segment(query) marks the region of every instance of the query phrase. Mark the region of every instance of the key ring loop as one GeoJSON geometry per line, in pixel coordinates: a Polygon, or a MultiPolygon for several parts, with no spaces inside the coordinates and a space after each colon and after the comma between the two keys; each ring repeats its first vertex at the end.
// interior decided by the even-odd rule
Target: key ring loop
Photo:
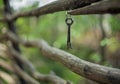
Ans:
{"type": "Polygon", "coordinates": [[[65,21],[67,25],[72,25],[74,21],[73,20],[73,19],[70,14],[69,15],[67,10],[66,14],[66,18],[65,21]]]}
{"type": "Polygon", "coordinates": [[[67,17],[65,21],[67,25],[72,25],[74,21],[73,20],[72,18],[68,17],[67,17]]]}

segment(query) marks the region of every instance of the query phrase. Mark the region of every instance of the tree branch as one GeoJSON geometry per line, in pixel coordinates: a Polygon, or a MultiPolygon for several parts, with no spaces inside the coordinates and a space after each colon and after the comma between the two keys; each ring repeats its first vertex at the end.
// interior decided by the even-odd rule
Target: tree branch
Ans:
{"type": "Polygon", "coordinates": [[[7,64],[6,62],[2,61],[0,61],[0,67],[8,71],[9,72],[14,73],[12,74],[17,74],[18,76],[22,78],[29,84],[40,84],[38,82],[26,73],[22,70],[15,64],[15,60],[12,60],[12,63],[14,64],[7,64]]]}
{"type": "Polygon", "coordinates": [[[98,65],[98,64],[91,63],[78,58],[78,57],[75,56],[71,54],[56,48],[49,46],[44,40],[36,41],[27,41],[23,40],[16,36],[11,32],[10,34],[10,32],[6,32],[6,34],[9,40],[11,40],[15,42],[20,43],[28,47],[28,46],[31,47],[29,46],[34,47],[36,47],[40,49],[44,56],[48,57],[56,61],[58,61],[64,65],[72,71],[84,77],[100,83],[109,84],[119,84],[120,82],[120,70],[118,69],[111,68],[98,65]]]}
{"type": "MultiPolygon", "coordinates": [[[[103,23],[104,17],[103,15],[99,15],[99,25],[101,33],[101,35],[100,42],[104,40],[106,37],[106,33],[104,29],[103,23]]],[[[106,46],[104,46],[106,45],[102,46],[100,44],[99,42],[99,50],[101,57],[101,59],[100,64],[104,64],[105,60],[105,52],[106,46]]]]}
{"type": "Polygon", "coordinates": [[[13,65],[14,71],[16,74],[25,80],[27,84],[40,84],[40,83],[30,76],[25,72],[21,69],[14,63],[13,65]]]}
{"type": "MultiPolygon", "coordinates": [[[[13,49],[12,47],[8,46],[8,48],[6,52],[6,53],[10,59],[11,59],[14,64],[15,60],[18,60],[21,64],[22,65],[26,68],[27,68],[27,70],[31,76],[35,79],[39,81],[50,82],[54,84],[72,84],[72,83],[61,78],[57,76],[52,74],[44,75],[40,73],[38,73],[34,67],[27,59],[23,58],[23,56],[21,56],[21,54],[13,49]]],[[[15,70],[15,72],[21,77],[25,79],[25,78],[29,78],[31,77],[27,76],[26,77],[27,73],[24,77],[25,72],[21,71],[15,64],[15,68],[14,66],[15,70]]]]}
{"type": "Polygon", "coordinates": [[[17,83],[13,77],[11,77],[13,76],[2,71],[0,71],[0,78],[1,78],[7,82],[9,84],[17,84],[17,83]]]}
{"type": "Polygon", "coordinates": [[[107,13],[112,14],[116,14],[120,13],[120,3],[119,5],[120,1],[120,0],[107,0],[109,1],[104,1],[96,3],[97,4],[92,5],[77,9],[73,10],[69,12],[68,13],[72,15],[84,15],[87,14],[85,15],[92,14],[106,14],[107,13]]]}
{"type": "MultiPolygon", "coordinates": [[[[17,83],[15,84],[20,84],[20,83],[17,76],[16,75],[15,73],[14,75],[14,69],[10,64],[9,62],[9,64],[5,61],[0,60],[0,68],[4,69],[5,71],[9,72],[8,75],[10,73],[12,79],[13,77],[14,81],[15,82],[17,83]]],[[[8,84],[12,84],[14,83],[10,83],[8,84]]],[[[1,75],[0,74],[0,76],[1,76],[1,75]]],[[[9,82],[9,79],[8,80],[9,82]]],[[[0,84],[1,84],[1,83],[0,82],[0,84]]]]}
{"type": "MultiPolygon", "coordinates": [[[[12,15],[12,11],[10,6],[10,2],[9,4],[10,0],[3,0],[4,5],[4,9],[5,15],[4,13],[5,17],[11,16],[12,15]]],[[[14,20],[10,21],[6,21],[8,28],[8,29],[16,35],[17,35],[16,27],[14,23],[14,20]]],[[[18,44],[14,42],[11,41],[11,43],[15,50],[17,50],[18,52],[22,52],[21,51],[18,44]]],[[[17,65],[22,69],[23,69],[23,68],[19,61],[16,60],[17,65]]],[[[21,78],[19,78],[19,79],[21,83],[22,84],[26,84],[24,80],[21,78]]]]}
{"type": "Polygon", "coordinates": [[[21,12],[17,14],[5,17],[6,18],[0,19],[0,22],[11,21],[16,19],[20,17],[26,17],[35,16],[39,16],[52,13],[62,11],[70,10],[82,7],[89,5],[95,2],[101,1],[103,0],[68,0],[70,1],[66,0],[56,0],[58,1],[51,2],[51,3],[36,9],[32,10],[28,12],[22,12],[21,14],[21,12]]]}
{"type": "Polygon", "coordinates": [[[8,71],[12,73],[14,72],[14,69],[8,64],[4,61],[0,61],[0,67],[3,68],[8,71]]]}

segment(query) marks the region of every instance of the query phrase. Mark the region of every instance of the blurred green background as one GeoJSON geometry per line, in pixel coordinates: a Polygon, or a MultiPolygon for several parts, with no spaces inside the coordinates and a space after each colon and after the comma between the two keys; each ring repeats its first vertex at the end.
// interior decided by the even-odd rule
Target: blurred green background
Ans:
{"type": "MultiPolygon", "coordinates": [[[[67,26],[65,23],[66,16],[66,12],[59,12],[57,13],[50,14],[48,15],[44,15],[39,17],[23,18],[18,19],[16,22],[17,29],[19,36],[27,40],[31,40],[42,39],[46,40],[50,45],[66,51],[75,55],[82,59],[96,63],[100,63],[102,58],[101,53],[99,53],[99,49],[103,46],[109,45],[112,50],[115,49],[114,51],[114,53],[116,49],[116,45],[112,45],[110,44],[114,44],[113,39],[110,38],[116,38],[116,34],[118,35],[120,28],[119,23],[120,25],[120,16],[118,15],[103,15],[102,20],[102,24],[101,21],[101,15],[88,15],[72,16],[74,19],[74,23],[71,28],[72,28],[71,32],[72,46],[73,48],[69,50],[66,47],[67,27],[67,26]],[[101,23],[104,28],[106,35],[106,37],[105,38],[101,39],[102,35],[101,29],[101,23]]],[[[26,48],[22,46],[20,46],[22,50],[22,53],[25,57],[26,58],[30,60],[39,72],[47,74],[51,72],[52,71],[54,72],[59,76],[67,80],[73,81],[74,83],[75,84],[85,84],[84,78],[83,78],[72,72],[59,63],[43,56],[39,50],[40,49],[32,48],[26,48]]],[[[19,9],[14,10],[14,6],[13,5],[13,10],[15,13],[21,11],[26,11],[31,10],[36,8],[39,4],[35,1],[32,5],[29,5],[19,9]]],[[[111,66],[111,65],[106,59],[102,64],[107,66],[111,66]]],[[[0,23],[0,32],[5,25],[6,27],[6,24],[2,23],[0,23]]],[[[0,2],[0,8],[2,8],[3,7],[2,0],[0,2]]],[[[2,13],[1,12],[0,16],[3,17],[2,13]]],[[[119,48],[118,46],[117,49],[119,48]]]]}

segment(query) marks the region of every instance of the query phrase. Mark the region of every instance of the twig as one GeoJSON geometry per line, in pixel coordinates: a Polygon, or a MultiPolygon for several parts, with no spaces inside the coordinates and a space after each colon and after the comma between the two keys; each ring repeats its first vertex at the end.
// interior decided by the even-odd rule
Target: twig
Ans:
{"type": "Polygon", "coordinates": [[[6,73],[2,71],[0,71],[0,78],[1,78],[7,82],[9,84],[17,84],[15,80],[12,76],[12,75],[6,73]]]}
{"type": "MultiPolygon", "coordinates": [[[[99,23],[101,34],[100,42],[104,40],[106,37],[106,33],[104,29],[103,23],[103,19],[104,17],[105,16],[101,15],[99,17],[99,23]]],[[[105,60],[105,50],[106,46],[105,45],[103,46],[99,45],[99,50],[101,57],[101,59],[100,64],[104,64],[105,60]]],[[[100,43],[99,42],[99,44],[100,44],[100,43]]]]}
{"type": "Polygon", "coordinates": [[[63,79],[55,75],[49,74],[50,75],[45,75],[38,73],[34,67],[28,60],[24,58],[24,60],[21,56],[21,54],[20,54],[13,49],[13,48],[9,46],[9,47],[6,53],[11,57],[9,58],[13,60],[11,61],[19,60],[17,61],[21,62],[22,65],[24,65],[24,67],[27,67],[30,75],[35,79],[39,81],[50,82],[54,84],[73,84],[71,83],[70,82],[63,79]]]}
{"type": "Polygon", "coordinates": [[[15,70],[14,70],[17,75],[18,75],[25,80],[27,84],[40,84],[40,83],[30,76],[16,65],[15,64],[14,62],[13,67],[15,70]]]}
{"type": "Polygon", "coordinates": [[[0,61],[0,67],[1,67],[9,72],[19,75],[19,77],[23,78],[27,83],[28,81],[28,84],[40,84],[38,82],[26,73],[22,70],[16,65],[15,64],[14,62],[16,61],[13,60],[11,61],[14,61],[13,64],[14,65],[7,64],[6,62],[2,61],[0,61]]]}
{"type": "Polygon", "coordinates": [[[0,61],[0,67],[3,68],[9,72],[13,73],[14,71],[15,70],[11,67],[12,66],[8,64],[4,61],[0,61]]]}
{"type": "Polygon", "coordinates": [[[107,14],[105,13],[112,14],[116,14],[120,13],[120,3],[119,5],[120,1],[120,0],[107,0],[109,1],[105,1],[99,2],[93,5],[88,6],[81,8],[76,9],[69,12],[69,14],[74,15],[82,15],[95,14],[107,14]]]}

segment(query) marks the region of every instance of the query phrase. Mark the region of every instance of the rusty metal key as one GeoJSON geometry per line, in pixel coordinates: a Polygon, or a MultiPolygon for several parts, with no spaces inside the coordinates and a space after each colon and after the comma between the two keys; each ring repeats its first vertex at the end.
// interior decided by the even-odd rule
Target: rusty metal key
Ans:
{"type": "Polygon", "coordinates": [[[73,23],[73,19],[71,17],[67,17],[65,21],[68,27],[67,38],[67,46],[68,50],[70,48],[72,48],[71,41],[71,26],[73,23]]]}

